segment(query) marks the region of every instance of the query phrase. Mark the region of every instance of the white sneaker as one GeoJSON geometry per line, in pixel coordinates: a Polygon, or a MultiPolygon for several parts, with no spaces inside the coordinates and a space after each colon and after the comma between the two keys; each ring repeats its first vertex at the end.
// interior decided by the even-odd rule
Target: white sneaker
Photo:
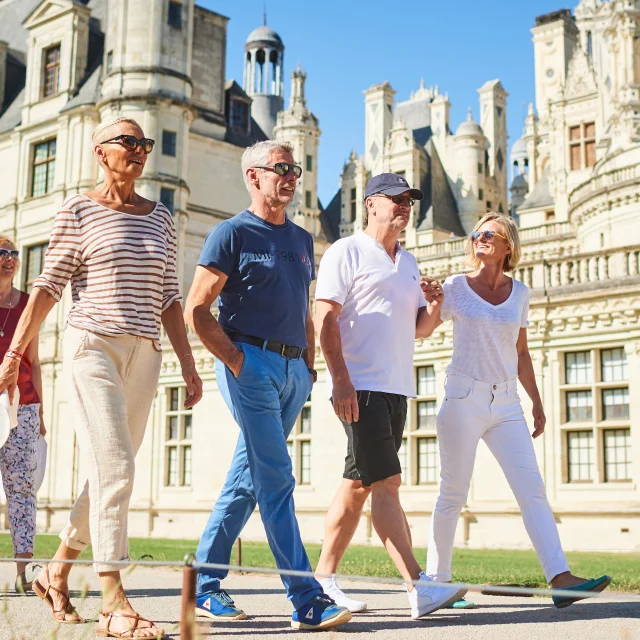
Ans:
{"type": "Polygon", "coordinates": [[[411,612],[411,618],[416,619],[429,614],[458,600],[466,594],[467,590],[456,585],[451,585],[430,580],[422,571],[420,574],[419,581],[411,592],[407,591],[411,612]]]}
{"type": "Polygon", "coordinates": [[[319,582],[322,587],[325,594],[335,601],[336,605],[347,608],[353,613],[362,612],[367,609],[367,605],[365,602],[356,600],[349,597],[342,591],[338,583],[337,583],[335,575],[328,578],[320,579],[319,582]]]}

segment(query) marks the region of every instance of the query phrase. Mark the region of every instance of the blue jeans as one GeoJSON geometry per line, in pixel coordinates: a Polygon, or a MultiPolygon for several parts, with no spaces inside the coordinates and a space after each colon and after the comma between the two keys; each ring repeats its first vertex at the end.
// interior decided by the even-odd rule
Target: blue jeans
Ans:
{"type": "MultiPolygon", "coordinates": [[[[257,502],[271,550],[280,569],[310,571],[311,567],[302,542],[294,510],[293,492],[295,485],[290,457],[286,445],[286,440],[312,388],[312,381],[303,358],[287,359],[276,353],[242,343],[234,343],[244,354],[244,361],[237,379],[218,358],[216,366],[218,388],[241,430],[230,469],[223,488],[201,537],[196,556],[198,562],[229,564],[233,545],[254,510],[257,502]]],[[[322,593],[322,588],[314,578],[281,576],[288,595],[296,610],[314,596],[322,593]]],[[[218,590],[228,570],[200,569],[196,589],[200,593],[218,590]]]]}

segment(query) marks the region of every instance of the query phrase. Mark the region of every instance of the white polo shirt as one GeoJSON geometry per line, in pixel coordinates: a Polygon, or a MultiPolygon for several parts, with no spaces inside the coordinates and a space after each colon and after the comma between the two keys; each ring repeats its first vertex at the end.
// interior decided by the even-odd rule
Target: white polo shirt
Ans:
{"type": "MultiPolygon", "coordinates": [[[[343,305],[338,319],[343,355],[351,381],[356,390],[379,391],[415,397],[415,382],[413,368],[413,358],[417,313],[426,304],[420,288],[420,275],[417,263],[413,255],[398,246],[395,263],[379,242],[363,232],[338,240],[328,249],[322,258],[317,278],[316,299],[333,301],[343,305]]],[[[332,383],[328,373],[328,390],[331,397],[332,383]]]]}

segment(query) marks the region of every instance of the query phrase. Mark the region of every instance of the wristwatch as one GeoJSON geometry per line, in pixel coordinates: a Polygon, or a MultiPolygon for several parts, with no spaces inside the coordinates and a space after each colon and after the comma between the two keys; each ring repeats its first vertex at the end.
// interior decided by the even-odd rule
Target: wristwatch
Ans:
{"type": "Polygon", "coordinates": [[[318,375],[317,370],[316,370],[312,368],[308,367],[308,370],[309,372],[312,377],[314,383],[318,381],[317,380],[318,375]]]}

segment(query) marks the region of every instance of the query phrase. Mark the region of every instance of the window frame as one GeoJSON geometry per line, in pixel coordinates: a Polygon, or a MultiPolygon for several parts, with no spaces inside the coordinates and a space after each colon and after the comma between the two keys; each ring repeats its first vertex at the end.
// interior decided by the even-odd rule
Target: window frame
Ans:
{"type": "Polygon", "coordinates": [[[23,263],[22,284],[22,289],[29,294],[33,288],[33,283],[42,272],[43,270],[46,252],[50,242],[47,242],[26,246],[22,250],[25,254],[23,263]],[[41,250],[38,270],[37,274],[33,279],[29,280],[30,265],[32,252],[37,249],[41,250]]]}
{"type": "Polygon", "coordinates": [[[311,393],[302,408],[300,413],[297,418],[293,428],[287,440],[287,446],[292,462],[292,467],[297,486],[312,486],[313,482],[312,447],[312,410],[311,393]],[[304,431],[305,420],[308,420],[309,429],[304,431]],[[308,461],[308,465],[305,469],[305,461],[308,461]]]}
{"type": "Polygon", "coordinates": [[[172,187],[162,186],[161,185],[159,197],[161,203],[168,209],[172,216],[176,215],[175,214],[175,197],[176,189],[172,187]],[[164,198],[163,193],[165,194],[169,193],[170,191],[172,195],[171,200],[171,206],[165,202],[163,198],[164,198]]]}
{"type": "Polygon", "coordinates": [[[42,72],[41,76],[42,80],[41,95],[41,99],[47,99],[55,97],[60,94],[60,81],[61,53],[62,49],[61,42],[53,44],[43,49],[42,58],[42,72]],[[52,63],[48,62],[49,52],[57,51],[57,59],[52,63]],[[49,85],[49,75],[52,70],[53,74],[52,91],[48,94],[47,89],[49,85]]]}
{"type": "Polygon", "coordinates": [[[178,145],[177,140],[177,132],[167,129],[162,129],[162,141],[161,150],[163,156],[172,157],[177,157],[177,149],[178,145]]]}
{"type": "Polygon", "coordinates": [[[165,386],[164,403],[163,438],[163,457],[164,463],[162,485],[164,489],[192,489],[194,476],[193,459],[193,434],[194,430],[193,413],[192,408],[184,409],[184,403],[186,396],[186,386],[182,385],[165,386]],[[170,483],[172,469],[170,465],[171,453],[175,449],[177,466],[176,473],[177,481],[174,485],[170,483]],[[171,418],[177,418],[177,438],[171,437],[171,418]],[[189,454],[189,476],[187,482],[186,459],[187,450],[189,454]],[[173,408],[173,395],[175,391],[177,397],[176,408],[173,408]],[[189,422],[189,437],[187,437],[187,418],[189,422]]]}
{"type": "MultiPolygon", "coordinates": [[[[402,485],[408,486],[435,487],[438,481],[420,483],[419,449],[421,440],[435,438],[437,447],[436,418],[438,409],[437,386],[437,374],[436,367],[433,363],[427,362],[414,365],[414,378],[416,386],[416,398],[408,399],[407,410],[407,416],[402,436],[404,448],[404,454],[398,453],[403,468],[402,479],[402,485]],[[434,416],[433,420],[421,425],[419,418],[420,407],[423,403],[432,405],[435,409],[434,416]],[[420,384],[421,370],[431,371],[432,375],[428,374],[423,378],[426,384],[420,384]],[[404,466],[402,456],[407,456],[404,466]]],[[[439,455],[436,460],[436,479],[440,476],[439,455]]]]}
{"type": "Polygon", "coordinates": [[[632,471],[633,461],[631,453],[632,449],[631,440],[631,428],[628,427],[603,428],[601,434],[602,439],[603,465],[604,482],[608,483],[627,483],[632,481],[632,471]],[[608,478],[608,466],[607,453],[609,449],[606,442],[606,438],[609,433],[614,433],[619,431],[626,432],[626,436],[628,440],[628,445],[624,448],[627,452],[625,456],[626,458],[624,463],[628,470],[626,478],[608,478]]]}
{"type": "MultiPolygon", "coordinates": [[[[631,429],[631,416],[606,417],[606,409],[604,403],[605,393],[614,390],[623,390],[629,398],[629,410],[631,390],[629,367],[626,350],[623,344],[611,345],[600,345],[559,352],[560,370],[560,430],[562,442],[562,483],[566,485],[580,483],[585,481],[571,480],[568,433],[578,431],[589,431],[592,435],[593,477],[591,482],[595,484],[608,484],[613,481],[607,479],[605,441],[605,432],[612,430],[631,429]],[[588,391],[591,395],[591,418],[578,420],[570,420],[568,404],[569,393],[588,391]],[[571,376],[569,357],[585,353],[588,364],[588,373],[580,376],[580,371],[587,371],[584,366],[576,367],[577,376],[571,376]],[[614,352],[618,357],[613,359],[614,352]],[[610,376],[606,371],[613,372],[610,376]]],[[[633,482],[633,478],[625,480],[616,480],[616,482],[633,482]]]]}
{"type": "Polygon", "coordinates": [[[57,137],[55,136],[32,143],[31,147],[30,162],[30,171],[29,175],[30,183],[29,193],[31,198],[37,198],[45,196],[54,191],[55,185],[55,175],[57,152],[57,137]],[[35,193],[36,181],[36,171],[40,166],[45,166],[45,190],[41,193],[35,193]],[[41,160],[36,160],[37,149],[47,144],[47,156],[41,160]],[[56,146],[53,154],[51,154],[51,147],[52,143],[56,146]]]}
{"type": "Polygon", "coordinates": [[[570,171],[577,171],[592,168],[596,163],[596,131],[595,120],[587,122],[583,121],[579,123],[568,125],[567,130],[568,160],[567,164],[570,171]],[[576,138],[571,136],[574,130],[577,134],[576,138]],[[592,134],[588,129],[592,126],[592,134]],[[574,159],[574,152],[577,154],[574,159]]]}
{"type": "Polygon", "coordinates": [[[167,25],[173,28],[178,29],[182,29],[184,20],[183,15],[184,6],[183,2],[176,0],[169,0],[168,4],[167,21],[167,25]],[[176,15],[176,11],[178,12],[176,15]]]}

